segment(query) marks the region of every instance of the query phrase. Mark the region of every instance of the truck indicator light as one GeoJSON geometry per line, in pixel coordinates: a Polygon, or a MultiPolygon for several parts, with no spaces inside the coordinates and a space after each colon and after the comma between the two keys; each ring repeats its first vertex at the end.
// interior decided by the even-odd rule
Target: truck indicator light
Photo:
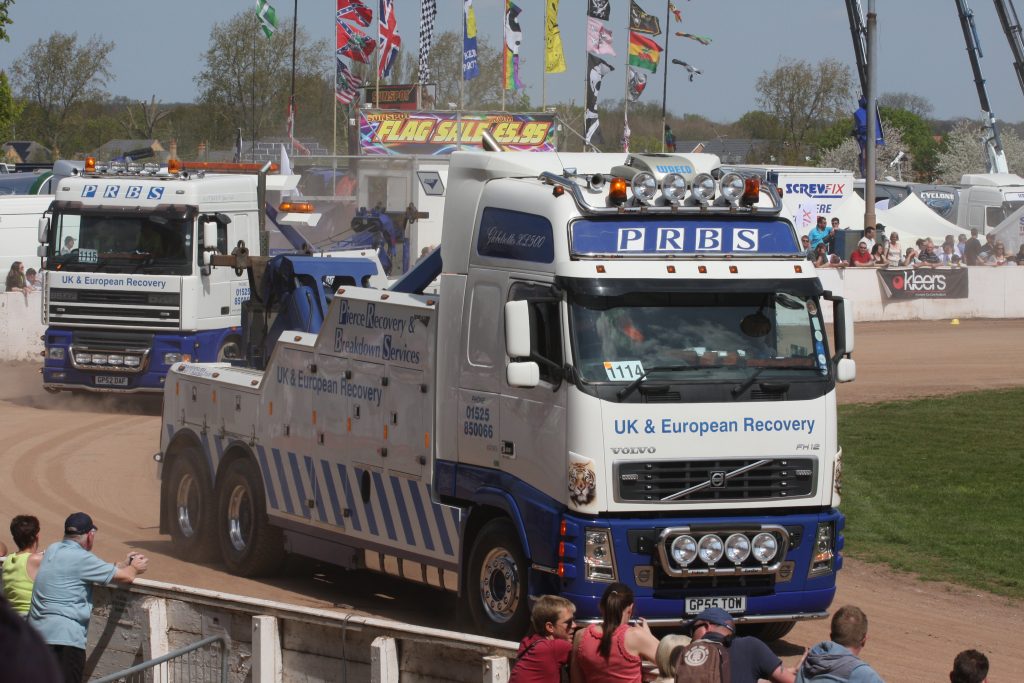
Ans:
{"type": "Polygon", "coordinates": [[[169,159],[167,163],[168,174],[175,175],[181,172],[182,166],[180,160],[176,159],[169,159]]]}
{"type": "Polygon", "coordinates": [[[96,169],[96,161],[95,157],[89,156],[85,158],[84,169],[84,173],[95,173],[96,169]]]}
{"type": "Polygon", "coordinates": [[[279,211],[282,213],[313,213],[314,208],[312,203],[308,202],[283,201],[279,206],[279,211]]]}
{"type": "Polygon", "coordinates": [[[707,266],[703,265],[699,265],[698,268],[698,272],[701,274],[707,274],[707,266]]]}
{"type": "Polygon", "coordinates": [[[564,187],[559,185],[555,185],[553,189],[553,196],[557,198],[562,196],[564,193],[564,187]]]}
{"type": "Polygon", "coordinates": [[[667,272],[671,274],[672,274],[676,273],[676,269],[674,265],[668,265],[667,268],[667,272]]]}
{"type": "Polygon", "coordinates": [[[795,265],[794,268],[795,272],[799,274],[802,273],[802,266],[800,265],[795,265]]]}

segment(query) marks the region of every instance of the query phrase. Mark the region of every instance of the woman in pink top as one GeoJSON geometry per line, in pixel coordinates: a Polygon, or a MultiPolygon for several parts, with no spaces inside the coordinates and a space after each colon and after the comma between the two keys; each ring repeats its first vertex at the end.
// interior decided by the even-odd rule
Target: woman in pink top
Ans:
{"type": "Polygon", "coordinates": [[[616,582],[609,585],[602,596],[600,607],[603,621],[600,626],[590,625],[576,638],[570,671],[572,683],[642,683],[642,660],[654,662],[659,641],[651,632],[646,622],[640,618],[636,627],[629,624],[634,615],[635,601],[633,591],[625,584],[616,582]]]}

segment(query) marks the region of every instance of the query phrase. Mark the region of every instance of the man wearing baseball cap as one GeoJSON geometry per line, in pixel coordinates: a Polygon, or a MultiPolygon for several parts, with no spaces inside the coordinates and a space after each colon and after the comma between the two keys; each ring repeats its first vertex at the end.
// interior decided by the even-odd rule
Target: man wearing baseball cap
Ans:
{"type": "Polygon", "coordinates": [[[777,683],[795,683],[795,671],[785,668],[780,658],[771,651],[766,644],[754,637],[735,636],[735,622],[732,616],[723,609],[711,607],[704,610],[684,625],[684,632],[689,631],[693,641],[701,639],[722,643],[727,649],[732,683],[755,683],[762,678],[777,683]]]}
{"type": "Polygon", "coordinates": [[[66,683],[80,683],[84,673],[87,633],[93,605],[92,584],[131,583],[148,568],[148,559],[140,553],[129,553],[125,561],[114,564],[106,563],[91,552],[98,529],[89,515],[83,512],[75,512],[64,521],[64,539],[47,547],[36,577],[28,619],[53,651],[66,683]]]}

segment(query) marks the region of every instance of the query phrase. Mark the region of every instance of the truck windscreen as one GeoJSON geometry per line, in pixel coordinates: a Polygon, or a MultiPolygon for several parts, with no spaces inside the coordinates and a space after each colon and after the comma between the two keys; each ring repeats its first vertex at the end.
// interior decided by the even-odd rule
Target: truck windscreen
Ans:
{"type": "Polygon", "coordinates": [[[576,366],[582,380],[587,383],[630,382],[645,374],[649,381],[664,380],[675,382],[742,382],[755,372],[762,381],[812,379],[828,376],[828,353],[823,322],[814,296],[780,292],[741,293],[675,292],[628,292],[612,296],[575,293],[570,294],[570,317],[576,366]]]}
{"type": "Polygon", "coordinates": [[[192,220],[168,218],[162,215],[78,214],[55,212],[52,222],[45,267],[50,270],[81,272],[107,272],[185,275],[192,273],[193,255],[192,220]]]}

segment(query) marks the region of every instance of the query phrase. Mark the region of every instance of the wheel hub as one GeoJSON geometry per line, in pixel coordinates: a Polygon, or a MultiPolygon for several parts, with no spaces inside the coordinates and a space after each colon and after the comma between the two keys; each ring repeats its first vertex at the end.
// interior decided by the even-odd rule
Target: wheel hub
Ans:
{"type": "Polygon", "coordinates": [[[185,473],[179,481],[175,500],[177,524],[180,531],[184,537],[190,538],[196,534],[193,523],[193,511],[198,511],[198,484],[191,474],[185,473]]]}
{"type": "Polygon", "coordinates": [[[252,517],[251,500],[246,486],[239,485],[234,487],[229,498],[227,514],[229,540],[237,552],[244,552],[249,544],[252,531],[252,517]]]}
{"type": "Polygon", "coordinates": [[[515,560],[511,553],[503,548],[495,548],[488,553],[481,567],[480,588],[483,607],[493,621],[500,623],[504,623],[510,620],[518,607],[520,588],[520,579],[515,560]]]}

